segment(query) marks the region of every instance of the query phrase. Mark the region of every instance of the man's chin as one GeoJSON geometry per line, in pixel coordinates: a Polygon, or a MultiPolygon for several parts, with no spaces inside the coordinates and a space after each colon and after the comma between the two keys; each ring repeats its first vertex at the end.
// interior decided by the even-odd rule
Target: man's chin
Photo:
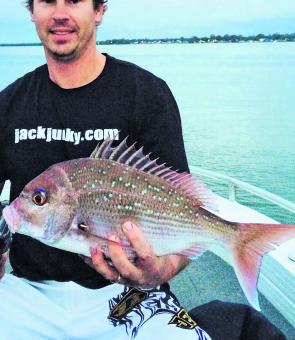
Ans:
{"type": "Polygon", "coordinates": [[[50,54],[52,58],[58,61],[67,62],[72,60],[75,59],[75,58],[77,54],[76,50],[68,51],[62,51],[64,52],[51,50],[47,49],[48,53],[50,54]]]}

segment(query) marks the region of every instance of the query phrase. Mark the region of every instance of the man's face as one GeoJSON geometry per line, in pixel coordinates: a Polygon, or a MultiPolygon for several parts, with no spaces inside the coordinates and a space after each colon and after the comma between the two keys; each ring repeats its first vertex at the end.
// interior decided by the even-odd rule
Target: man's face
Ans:
{"type": "Polygon", "coordinates": [[[65,61],[74,59],[89,48],[95,48],[96,32],[96,25],[101,21],[103,14],[103,6],[101,5],[97,10],[93,9],[93,0],[34,0],[32,14],[31,13],[32,21],[35,23],[38,34],[44,46],[47,53],[56,60],[61,60],[65,61]]]}

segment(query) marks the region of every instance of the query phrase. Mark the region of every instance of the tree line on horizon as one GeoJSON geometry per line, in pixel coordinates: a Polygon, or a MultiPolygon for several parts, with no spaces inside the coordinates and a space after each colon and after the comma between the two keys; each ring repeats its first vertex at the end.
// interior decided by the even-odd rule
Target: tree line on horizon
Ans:
{"type": "Polygon", "coordinates": [[[151,43],[216,43],[220,42],[227,43],[250,42],[271,42],[278,41],[295,42],[295,33],[285,34],[275,33],[270,35],[261,34],[246,36],[233,34],[217,35],[212,34],[208,37],[202,37],[194,36],[190,37],[170,38],[160,38],[126,39],[124,38],[120,39],[113,39],[97,42],[100,44],[128,44],[151,43]]]}
{"type": "MultiPolygon", "coordinates": [[[[198,36],[174,38],[148,38],[128,39],[124,38],[118,39],[110,39],[96,42],[100,45],[121,44],[128,44],[169,43],[227,43],[250,42],[272,42],[276,41],[285,42],[295,42],[295,33],[284,34],[276,33],[267,35],[260,33],[261,34],[247,36],[232,34],[218,35],[212,34],[208,37],[198,37],[198,36]]],[[[36,43],[0,43],[0,46],[42,46],[41,42],[36,43]]]]}

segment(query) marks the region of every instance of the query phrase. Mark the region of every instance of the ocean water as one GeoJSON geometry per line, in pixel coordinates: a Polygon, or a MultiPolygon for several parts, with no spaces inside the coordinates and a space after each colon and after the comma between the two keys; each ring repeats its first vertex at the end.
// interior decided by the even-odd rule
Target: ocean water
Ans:
{"type": "MultiPolygon", "coordinates": [[[[248,44],[187,44],[98,46],[99,50],[106,52],[116,57],[136,63],[162,78],[167,82],[176,98],[181,114],[185,144],[189,163],[210,170],[217,171],[250,183],[295,202],[295,98],[294,94],[295,76],[295,43],[268,43],[260,44],[250,43],[248,44]]],[[[0,90],[12,81],[45,62],[42,47],[0,47],[0,90]]],[[[238,190],[238,201],[250,205],[282,222],[295,222],[294,215],[264,202],[238,190]]],[[[210,181],[213,189],[222,194],[226,194],[227,188],[210,181]]]]}

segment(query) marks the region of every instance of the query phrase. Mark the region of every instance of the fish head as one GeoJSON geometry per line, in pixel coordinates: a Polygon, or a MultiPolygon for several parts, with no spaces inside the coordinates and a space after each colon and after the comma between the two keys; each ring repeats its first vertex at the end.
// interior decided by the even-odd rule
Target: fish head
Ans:
{"type": "Polygon", "coordinates": [[[69,229],[76,212],[77,204],[70,182],[65,171],[59,165],[54,165],[45,171],[28,183],[18,197],[8,206],[3,211],[3,216],[12,232],[18,232],[32,237],[47,243],[53,243],[61,239],[69,229]]]}

